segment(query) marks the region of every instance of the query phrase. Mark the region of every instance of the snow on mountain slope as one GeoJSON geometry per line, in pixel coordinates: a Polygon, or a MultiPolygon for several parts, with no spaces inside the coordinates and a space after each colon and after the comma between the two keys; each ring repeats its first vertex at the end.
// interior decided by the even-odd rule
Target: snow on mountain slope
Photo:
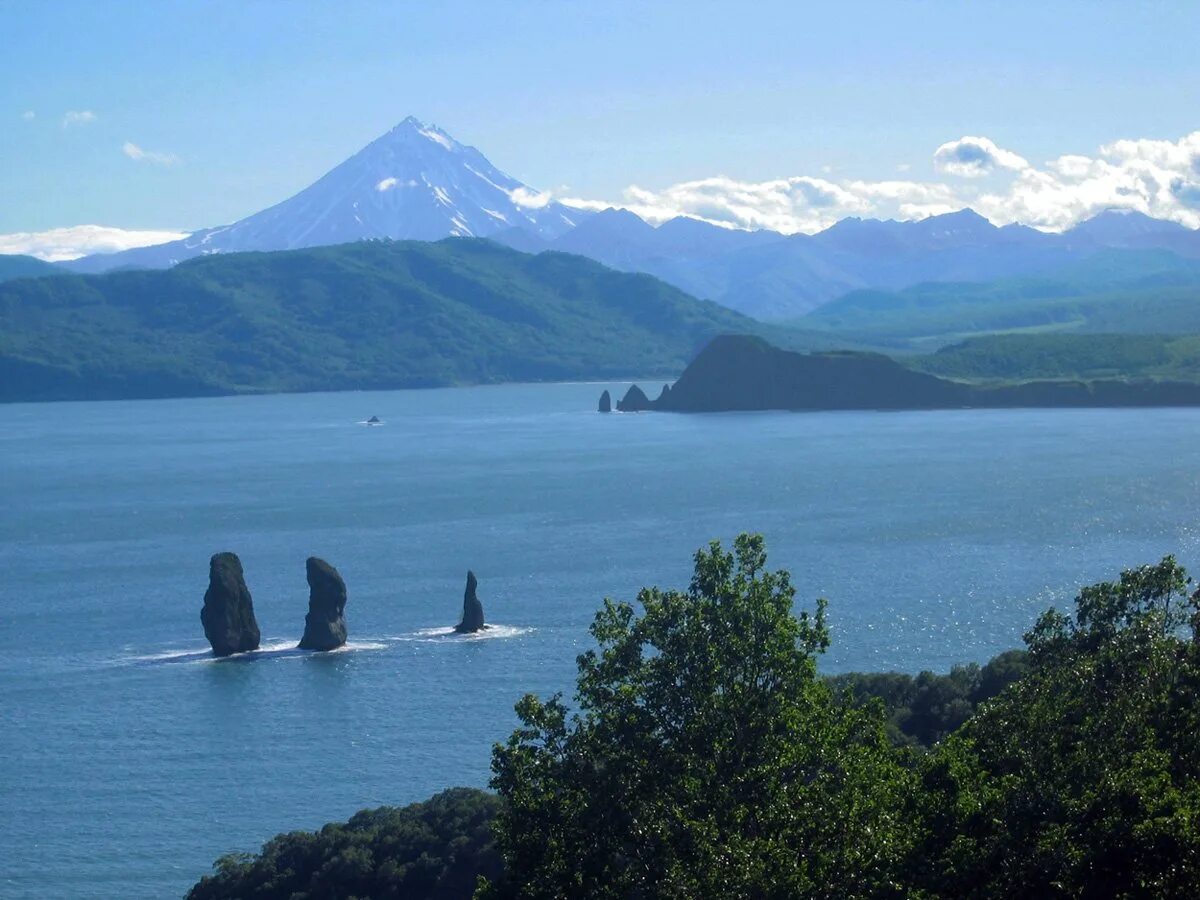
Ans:
{"type": "Polygon", "coordinates": [[[78,271],[99,271],[126,266],[163,267],[205,253],[292,249],[374,239],[436,240],[450,236],[481,237],[517,227],[550,241],[570,230],[588,214],[555,203],[494,167],[477,149],[461,144],[441,129],[410,117],[294,196],[278,204],[232,224],[200,231],[178,241],[114,254],[98,255],[75,261],[70,267],[78,271]]]}

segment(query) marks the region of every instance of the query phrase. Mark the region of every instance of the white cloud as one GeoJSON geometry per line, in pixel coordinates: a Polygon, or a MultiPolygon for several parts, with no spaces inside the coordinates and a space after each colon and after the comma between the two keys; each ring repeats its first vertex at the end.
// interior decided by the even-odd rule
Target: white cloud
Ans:
{"type": "Polygon", "coordinates": [[[987,175],[998,169],[1020,171],[1029,167],[1029,162],[1017,154],[1002,148],[986,137],[965,136],[960,139],[942,144],[934,152],[934,166],[940,171],[959,176],[971,178],[987,175]]]}
{"type": "Polygon", "coordinates": [[[509,193],[510,198],[514,204],[520,207],[535,209],[542,208],[551,202],[552,196],[549,192],[539,192],[523,187],[519,187],[509,193]]]}
{"type": "Polygon", "coordinates": [[[168,230],[132,230],[96,225],[82,225],[35,232],[0,234],[0,254],[27,254],[49,261],[63,261],[95,253],[113,252],[172,241],[185,237],[187,233],[168,230]]]}
{"type": "Polygon", "coordinates": [[[396,177],[388,177],[379,181],[375,186],[375,190],[381,193],[391,190],[397,187],[417,187],[418,183],[412,179],[402,182],[398,181],[396,177]]]}
{"type": "Polygon", "coordinates": [[[67,111],[62,118],[61,124],[63,128],[86,125],[94,123],[98,118],[96,114],[89,110],[84,110],[80,111],[67,111]]]}
{"type": "Polygon", "coordinates": [[[25,121],[29,121],[33,120],[36,116],[35,112],[31,110],[27,110],[21,114],[21,118],[25,121]]]}
{"type": "Polygon", "coordinates": [[[1061,231],[1110,208],[1130,209],[1195,228],[1200,227],[1200,134],[1199,130],[1178,140],[1120,140],[1099,147],[1093,155],[1065,153],[1039,166],[985,137],[967,136],[938,146],[933,153],[934,169],[966,178],[947,181],[834,179],[801,175],[758,182],[741,181],[723,176],[687,181],[656,190],[632,184],[617,201],[558,197],[561,203],[583,209],[626,208],[655,224],[683,214],[727,227],[813,233],[849,216],[913,220],[970,207],[999,225],[1018,222],[1049,231],[1061,231]]]}
{"type": "Polygon", "coordinates": [[[178,156],[172,153],[157,152],[144,149],[132,142],[126,141],[122,146],[123,153],[132,160],[139,162],[148,162],[155,165],[168,166],[177,164],[181,161],[178,156]]]}
{"type": "Polygon", "coordinates": [[[1042,169],[1032,167],[1019,173],[1005,189],[979,196],[977,210],[999,222],[1019,221],[1049,230],[1062,230],[1107,208],[1132,209],[1157,218],[1175,221],[1192,228],[1200,227],[1200,171],[1195,167],[1200,155],[1200,130],[1175,141],[1153,140],[1121,140],[1101,146],[1095,156],[1067,154],[1048,161],[1042,169]]]}

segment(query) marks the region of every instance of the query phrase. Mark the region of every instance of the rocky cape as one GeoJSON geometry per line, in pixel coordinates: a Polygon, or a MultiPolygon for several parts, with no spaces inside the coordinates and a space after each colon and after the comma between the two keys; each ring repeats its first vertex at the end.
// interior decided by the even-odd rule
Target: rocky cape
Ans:
{"type": "Polygon", "coordinates": [[[1165,381],[1094,380],[1032,381],[1000,385],[980,385],[946,379],[909,369],[893,358],[880,354],[844,351],[805,354],[779,349],[757,336],[727,335],[714,338],[685,370],[678,380],[653,401],[635,384],[616,405],[622,411],[718,412],[768,410],[816,411],[823,410],[916,410],[965,408],[1110,407],[1200,406],[1200,384],[1165,381]]]}

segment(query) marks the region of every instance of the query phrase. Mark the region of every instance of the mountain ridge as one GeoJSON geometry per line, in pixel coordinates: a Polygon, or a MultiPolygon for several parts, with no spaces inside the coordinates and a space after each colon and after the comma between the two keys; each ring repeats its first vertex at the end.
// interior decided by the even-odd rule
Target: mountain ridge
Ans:
{"type": "Polygon", "coordinates": [[[721,332],[757,330],[757,323],[711,302],[697,300],[648,275],[617,272],[592,260],[560,253],[522,254],[485,239],[448,239],[438,242],[364,242],[287,251],[218,254],[190,260],[169,269],[17,280],[0,284],[0,400],[112,399],[328,390],[358,390],[623,377],[635,373],[675,375],[706,340],[721,332]]]}
{"type": "Polygon", "coordinates": [[[432,241],[451,236],[487,237],[523,252],[561,251],[586,256],[616,269],[653,275],[690,294],[764,321],[794,320],[854,290],[898,291],[925,282],[975,282],[1037,275],[1071,264],[1103,249],[1165,249],[1187,258],[1200,258],[1200,232],[1130,211],[1106,210],[1058,235],[1015,224],[998,227],[970,208],[907,221],[847,217],[815,235],[729,229],[698,218],[679,216],[655,227],[627,208],[613,207],[597,212],[564,205],[496,169],[479,150],[459,142],[445,130],[410,116],[289,198],[229,225],[201,230],[179,241],[62,263],[70,271],[95,272],[131,267],[162,268],[196,256],[251,250],[283,250],[375,239],[432,241]]]}

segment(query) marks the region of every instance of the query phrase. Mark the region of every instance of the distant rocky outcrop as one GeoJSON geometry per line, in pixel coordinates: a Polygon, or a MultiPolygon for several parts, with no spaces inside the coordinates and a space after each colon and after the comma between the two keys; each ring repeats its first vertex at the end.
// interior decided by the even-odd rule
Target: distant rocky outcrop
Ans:
{"type": "Polygon", "coordinates": [[[341,576],[333,566],[319,558],[309,557],[306,562],[306,572],[310,591],[309,610],[305,619],[305,630],[299,645],[301,649],[324,651],[335,649],[346,643],[347,631],[344,615],[344,610],[347,598],[346,586],[341,576]]]}
{"type": "Polygon", "coordinates": [[[473,571],[468,571],[464,599],[462,621],[453,629],[459,633],[474,633],[487,627],[484,622],[484,615],[482,605],[476,594],[477,586],[477,580],[473,571]]]}
{"type": "Polygon", "coordinates": [[[675,383],[651,403],[635,384],[617,407],[629,411],[717,412],[764,410],[913,410],[981,408],[1200,406],[1200,385],[1182,382],[1101,380],[1091,381],[1029,381],[1000,385],[979,385],[942,378],[914,370],[883,354],[848,351],[835,351],[804,354],[780,349],[755,336],[731,335],[714,338],[689,365],[675,383]]]}
{"type": "Polygon", "coordinates": [[[611,396],[608,390],[604,390],[600,398],[598,406],[598,411],[602,413],[607,413],[611,412],[612,408],[611,396]]]}
{"type": "Polygon", "coordinates": [[[637,412],[651,409],[652,406],[648,398],[638,385],[632,385],[627,391],[623,398],[617,402],[617,409],[622,412],[637,412]]]}
{"type": "Polygon", "coordinates": [[[231,552],[220,552],[210,558],[209,585],[204,597],[204,604],[200,615],[205,635],[212,647],[214,655],[222,657],[241,652],[256,650],[260,644],[260,631],[255,618],[251,595],[245,583],[242,565],[238,556],[231,552]]]}

